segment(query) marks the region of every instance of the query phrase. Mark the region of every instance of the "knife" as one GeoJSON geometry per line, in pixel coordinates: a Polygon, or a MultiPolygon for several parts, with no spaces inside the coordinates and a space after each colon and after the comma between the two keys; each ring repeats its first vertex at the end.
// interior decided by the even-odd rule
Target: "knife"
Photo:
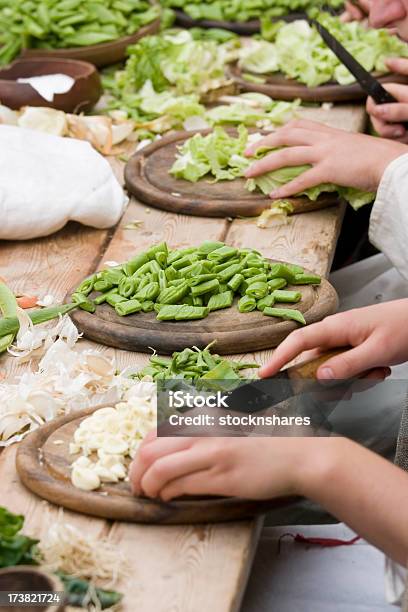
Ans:
{"type": "MultiPolygon", "coordinates": [[[[376,78],[361,65],[343,46],[320,22],[312,18],[308,18],[309,23],[315,26],[320,35],[326,44],[343,64],[353,75],[364,91],[373,98],[376,104],[395,103],[399,101],[387,91],[376,78]]],[[[407,130],[408,128],[408,121],[402,123],[407,130]]]]}
{"type": "Polygon", "coordinates": [[[310,387],[316,388],[316,377],[317,371],[327,360],[348,350],[349,347],[326,352],[317,358],[297,364],[282,371],[270,379],[258,379],[239,386],[230,393],[226,401],[228,405],[228,409],[232,411],[248,414],[252,414],[276,405],[287,399],[305,391],[310,387]]]}

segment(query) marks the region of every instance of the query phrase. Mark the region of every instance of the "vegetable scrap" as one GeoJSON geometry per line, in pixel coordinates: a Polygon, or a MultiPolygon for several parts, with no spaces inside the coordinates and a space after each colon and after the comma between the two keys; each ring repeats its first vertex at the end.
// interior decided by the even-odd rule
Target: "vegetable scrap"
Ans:
{"type": "Polygon", "coordinates": [[[111,117],[99,115],[90,116],[70,114],[52,108],[27,106],[17,111],[13,111],[7,107],[0,105],[0,124],[17,126],[49,133],[57,136],[75,138],[89,142],[96,150],[105,155],[119,154],[121,150],[120,146],[132,141],[135,128],[134,121],[127,119],[126,114],[114,113],[111,117]]]}
{"type": "MultiPolygon", "coordinates": [[[[276,101],[262,94],[225,95],[225,89],[231,88],[232,81],[226,74],[227,65],[238,59],[238,50],[241,44],[239,37],[223,30],[207,31],[196,28],[188,31],[170,30],[154,36],[148,36],[129,48],[130,56],[123,70],[112,68],[103,71],[103,82],[106,94],[102,110],[112,117],[119,111],[135,122],[139,140],[151,140],[155,134],[160,134],[173,129],[203,129],[216,125],[255,125],[259,127],[279,125],[290,119],[295,113],[300,101],[288,102],[276,101]],[[203,102],[216,100],[207,98],[214,95],[221,104],[207,110],[203,102]]],[[[232,87],[230,94],[236,93],[232,87]]]]}
{"type": "Polygon", "coordinates": [[[27,565],[36,564],[36,548],[39,540],[31,538],[20,533],[23,527],[24,521],[24,516],[11,513],[5,507],[0,507],[0,568],[10,567],[21,564],[27,565]]]}
{"type": "MultiPolygon", "coordinates": [[[[120,317],[133,314],[155,312],[158,321],[196,320],[207,317],[210,312],[232,307],[235,297],[240,296],[237,306],[240,313],[249,312],[259,307],[258,301],[270,295],[270,306],[279,301],[282,294],[277,296],[274,291],[291,284],[318,285],[321,280],[319,276],[305,274],[303,268],[293,265],[271,262],[254,249],[239,249],[218,241],[205,241],[198,247],[170,250],[165,242],[155,245],[126,262],[113,268],[103,270],[85,279],[71,296],[72,301],[80,308],[93,314],[99,305],[105,303],[112,307],[120,317]]],[[[305,325],[303,317],[299,316],[296,320],[305,325]]]]}
{"type": "Polygon", "coordinates": [[[229,360],[211,352],[210,348],[217,342],[215,340],[202,350],[196,347],[186,348],[180,352],[174,352],[170,358],[161,356],[154,353],[149,360],[149,364],[132,376],[138,379],[143,380],[149,377],[154,381],[170,379],[176,378],[194,380],[198,379],[209,380],[223,380],[238,379],[243,380],[247,378],[241,374],[242,370],[259,367],[259,365],[253,362],[246,362],[229,360]]]}
{"type": "Polygon", "coordinates": [[[127,467],[125,463],[128,458],[133,458],[144,437],[157,426],[156,385],[151,382],[137,382],[131,386],[124,396],[122,401],[111,407],[107,407],[97,410],[90,416],[82,420],[74,434],[73,441],[69,446],[69,453],[74,454],[82,453],[72,463],[71,481],[74,486],[80,489],[88,491],[99,488],[102,483],[116,483],[127,478],[127,467]]]}
{"type": "MultiPolygon", "coordinates": [[[[22,335],[13,352],[18,355],[26,353],[34,355],[40,342],[42,357],[35,371],[27,371],[14,383],[0,383],[0,448],[22,440],[26,435],[48,421],[82,407],[85,402],[98,401],[98,397],[109,392],[117,398],[122,381],[121,376],[116,374],[112,360],[93,348],[77,352],[74,347],[80,335],[71,321],[66,315],[53,328],[46,330],[40,328],[40,337],[36,336],[31,328],[22,327],[22,335]]],[[[7,319],[1,319],[0,323],[7,322],[7,319]]],[[[43,311],[36,311],[41,315],[43,311]]]]}
{"type": "Polygon", "coordinates": [[[110,542],[108,538],[86,534],[73,525],[65,521],[63,511],[60,507],[57,518],[44,523],[48,526],[40,540],[36,557],[44,570],[54,573],[61,573],[66,577],[73,577],[89,581],[93,584],[103,585],[105,589],[110,589],[122,579],[128,576],[128,563],[125,557],[114,543],[110,542]]]}
{"type": "Polygon", "coordinates": [[[143,26],[153,22],[160,14],[160,7],[145,0],[94,0],[90,3],[86,0],[38,0],[34,1],[20,0],[0,0],[0,64],[8,64],[24,49],[30,48],[39,49],[51,49],[89,46],[110,42],[122,37],[134,34],[143,26]]]}
{"type": "Polygon", "coordinates": [[[0,569],[20,565],[39,565],[44,570],[56,574],[63,583],[68,605],[97,610],[110,608],[121,601],[123,594],[106,588],[112,588],[119,581],[129,575],[127,560],[107,538],[85,536],[74,526],[64,521],[62,508],[59,511],[57,521],[48,521],[46,534],[41,540],[32,538],[20,533],[24,524],[24,516],[13,514],[4,507],[0,507],[0,569]],[[97,584],[105,585],[105,589],[99,588],[97,584]]]}
{"type": "MultiPolygon", "coordinates": [[[[262,21],[262,39],[251,39],[239,52],[240,58],[238,64],[242,70],[258,76],[282,73],[288,78],[293,79],[309,87],[314,87],[331,82],[347,85],[355,82],[355,78],[326,45],[314,25],[310,25],[306,20],[297,20],[290,23],[274,22],[265,17],[262,21]]],[[[384,60],[390,57],[408,57],[408,45],[384,29],[369,29],[358,22],[343,23],[339,18],[323,12],[312,12],[313,16],[333,34],[336,38],[366,70],[380,74],[389,72],[384,60]]]]}
{"type": "MultiPolygon", "coordinates": [[[[169,171],[175,178],[196,182],[202,178],[207,177],[215,182],[222,180],[231,180],[244,177],[245,170],[257,159],[261,159],[276,148],[260,147],[253,158],[246,157],[244,153],[248,145],[261,139],[262,135],[258,133],[249,134],[246,128],[242,125],[238,127],[236,136],[232,135],[220,127],[215,127],[211,133],[204,135],[197,133],[179,146],[175,162],[169,171]]],[[[295,178],[310,168],[310,164],[280,168],[247,180],[245,186],[250,192],[258,190],[267,195],[295,178]]],[[[336,192],[343,198],[356,210],[374,200],[376,194],[349,187],[343,187],[330,183],[325,183],[298,193],[314,201],[323,193],[336,192]]]]}

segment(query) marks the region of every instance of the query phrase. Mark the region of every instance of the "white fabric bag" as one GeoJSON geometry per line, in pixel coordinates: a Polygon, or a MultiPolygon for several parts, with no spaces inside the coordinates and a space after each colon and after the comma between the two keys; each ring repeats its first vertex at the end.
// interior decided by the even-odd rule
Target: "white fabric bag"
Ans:
{"type": "Polygon", "coordinates": [[[111,227],[118,222],[127,204],[128,200],[113,173],[108,161],[86,142],[74,139],[70,139],[12,126],[0,126],[0,239],[15,240],[23,240],[48,235],[60,229],[71,219],[100,229],[111,227]]]}

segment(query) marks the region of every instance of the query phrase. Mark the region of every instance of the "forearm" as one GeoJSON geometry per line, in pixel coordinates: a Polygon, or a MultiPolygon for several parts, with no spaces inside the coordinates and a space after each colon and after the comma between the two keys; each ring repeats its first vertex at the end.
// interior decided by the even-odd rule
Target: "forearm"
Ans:
{"type": "Polygon", "coordinates": [[[300,478],[301,493],[321,505],[339,519],[404,567],[408,560],[408,474],[401,469],[361,446],[343,438],[327,438],[322,447],[319,440],[317,446],[319,451],[312,460],[304,464],[300,478]]]}

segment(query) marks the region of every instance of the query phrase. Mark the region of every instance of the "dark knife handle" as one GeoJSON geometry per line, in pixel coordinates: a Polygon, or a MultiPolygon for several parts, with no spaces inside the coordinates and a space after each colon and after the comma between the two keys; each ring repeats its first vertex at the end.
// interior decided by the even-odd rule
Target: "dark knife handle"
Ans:
{"type": "MultiPolygon", "coordinates": [[[[394,103],[400,102],[391,94],[377,81],[377,86],[372,90],[371,95],[376,104],[381,105],[379,104],[394,103]]],[[[408,121],[403,122],[396,122],[402,124],[407,131],[408,129],[408,121]]]]}

